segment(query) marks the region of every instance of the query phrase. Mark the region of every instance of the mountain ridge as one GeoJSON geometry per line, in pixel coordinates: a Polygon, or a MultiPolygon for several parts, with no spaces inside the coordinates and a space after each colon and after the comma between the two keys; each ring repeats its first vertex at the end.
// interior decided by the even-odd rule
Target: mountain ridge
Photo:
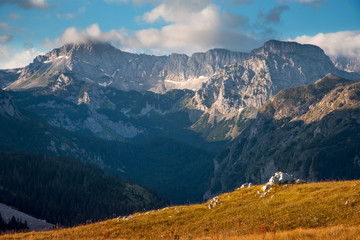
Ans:
{"type": "MultiPolygon", "coordinates": [[[[183,54],[173,54],[166,56],[158,56],[142,54],[136,54],[124,52],[106,43],[89,42],[80,44],[67,44],[44,55],[36,57],[33,63],[24,68],[17,83],[7,88],[10,89],[24,89],[35,86],[28,82],[37,76],[37,71],[41,70],[45,72],[45,76],[56,79],[60,72],[64,74],[70,71],[78,78],[86,82],[93,82],[107,86],[110,85],[121,90],[135,90],[139,91],[148,90],[158,92],[163,92],[166,90],[181,88],[175,84],[185,84],[191,79],[198,88],[202,81],[207,77],[211,75],[225,64],[234,63],[241,60],[247,56],[247,53],[234,52],[222,49],[213,49],[203,53],[195,53],[190,57],[183,54]],[[198,68],[202,64],[206,66],[198,68]],[[84,74],[87,70],[89,74],[84,74]],[[54,66],[46,66],[50,64],[54,66]]],[[[46,87],[50,82],[39,82],[37,86],[42,87],[46,87]]],[[[44,77],[44,72],[40,76],[44,77]]]]}
{"type": "MultiPolygon", "coordinates": [[[[187,95],[180,104],[174,103],[174,107],[180,115],[188,115],[187,126],[182,126],[200,133],[205,139],[213,141],[225,141],[233,139],[240,133],[234,124],[251,121],[255,115],[239,117],[239,113],[246,108],[259,108],[269,99],[282,89],[311,83],[330,72],[349,79],[360,77],[358,73],[349,73],[336,69],[332,62],[322,49],[313,45],[305,45],[294,42],[285,42],[272,40],[265,43],[262,47],[255,49],[250,53],[233,52],[225,49],[213,49],[203,53],[195,53],[190,57],[183,54],[172,54],[168,56],[155,56],[127,53],[113,47],[109,44],[97,43],[68,44],[36,58],[33,63],[23,69],[18,80],[6,88],[6,90],[28,92],[34,95],[54,95],[78,105],[87,105],[93,117],[82,118],[81,123],[70,121],[71,117],[60,112],[54,116],[45,116],[49,123],[75,130],[89,130],[98,137],[115,140],[132,139],[143,135],[150,130],[146,126],[138,125],[134,119],[121,120],[117,122],[107,120],[108,116],[98,112],[104,108],[114,112],[116,105],[106,92],[116,94],[111,88],[128,92],[135,91],[140,92],[144,90],[163,93],[170,92],[176,89],[189,89],[187,95]],[[223,127],[231,122],[233,126],[226,131],[223,127]]],[[[165,115],[150,103],[143,109],[147,113],[152,110],[161,116],[165,115]]],[[[126,114],[127,109],[120,109],[121,114],[126,114]]],[[[115,114],[119,115],[116,109],[115,114]]]]}
{"type": "Polygon", "coordinates": [[[350,81],[329,74],[324,78],[312,84],[282,90],[261,107],[255,121],[215,158],[219,166],[212,181],[211,192],[226,191],[232,189],[236,186],[246,182],[263,183],[271,173],[278,170],[292,173],[303,179],[313,181],[328,179],[352,179],[360,176],[360,164],[358,166],[360,134],[358,130],[360,126],[360,98],[360,80],[350,81]]]}

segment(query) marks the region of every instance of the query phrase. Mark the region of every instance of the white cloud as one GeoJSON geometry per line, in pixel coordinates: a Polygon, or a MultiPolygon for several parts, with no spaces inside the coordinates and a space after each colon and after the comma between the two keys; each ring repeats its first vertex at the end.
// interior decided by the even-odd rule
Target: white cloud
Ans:
{"type": "Polygon", "coordinates": [[[10,13],[8,16],[9,18],[13,20],[17,20],[21,18],[21,16],[19,14],[15,13],[10,13]]]}
{"type": "Polygon", "coordinates": [[[11,50],[6,46],[0,45],[0,61],[6,61],[10,58],[11,54],[11,50]]]}
{"type": "Polygon", "coordinates": [[[112,30],[108,32],[102,32],[98,24],[94,23],[95,24],[90,25],[84,30],[78,29],[74,27],[67,28],[62,35],[53,41],[45,38],[44,47],[49,48],[53,48],[58,47],[65,44],[72,43],[82,43],[88,41],[114,42],[126,42],[126,38],[128,38],[125,32],[122,32],[122,30],[112,30]]]}
{"type": "Polygon", "coordinates": [[[52,6],[46,1],[48,0],[1,0],[0,3],[0,5],[5,4],[12,4],[17,5],[25,9],[29,9],[33,8],[40,9],[46,9],[52,6]]]}
{"type": "Polygon", "coordinates": [[[0,30],[10,30],[11,28],[8,24],[4,22],[0,22],[0,30]]]}
{"type": "MultiPolygon", "coordinates": [[[[152,23],[162,18],[164,20],[167,22],[171,22],[182,23],[192,21],[195,16],[201,13],[205,10],[211,7],[212,8],[215,6],[211,4],[211,0],[164,0],[162,4],[159,5],[151,11],[144,14],[144,20],[148,22],[152,23]]],[[[214,12],[218,12],[218,10],[214,10],[214,12]]]]}
{"type": "Polygon", "coordinates": [[[265,17],[265,21],[268,23],[276,23],[280,22],[280,17],[283,12],[286,11],[290,10],[290,7],[286,5],[282,5],[284,6],[279,6],[272,9],[270,11],[265,17]]]}
{"type": "Polygon", "coordinates": [[[297,37],[293,40],[300,43],[316,45],[320,47],[324,50],[326,54],[333,58],[342,57],[346,57],[355,58],[360,56],[360,31],[340,31],[342,32],[328,33],[320,33],[314,36],[309,36],[305,35],[297,37]]]}
{"type": "Polygon", "coordinates": [[[129,1],[127,0],[105,0],[105,2],[114,3],[126,3],[129,1]]]}
{"type": "MultiPolygon", "coordinates": [[[[16,53],[12,55],[11,51],[7,48],[5,53],[6,55],[7,53],[6,58],[2,59],[3,63],[1,67],[1,68],[6,69],[10,69],[14,68],[23,67],[27,65],[37,56],[44,53],[41,52],[34,48],[28,49],[18,53],[16,53]]],[[[0,47],[0,57],[2,54],[1,45],[0,47]]]]}
{"type": "Polygon", "coordinates": [[[5,35],[0,35],[0,43],[7,43],[11,41],[13,37],[13,35],[11,34],[3,34],[5,35]]]}
{"type": "Polygon", "coordinates": [[[67,19],[67,20],[72,19],[77,16],[76,15],[75,13],[68,13],[62,14],[56,13],[56,17],[60,19],[67,19]]]}
{"type": "Polygon", "coordinates": [[[17,32],[21,32],[21,30],[15,27],[9,25],[8,23],[4,22],[0,22],[0,30],[10,31],[17,32]]]}
{"type": "Polygon", "coordinates": [[[161,0],[104,0],[105,2],[112,3],[122,4],[125,3],[132,2],[137,5],[145,4],[146,3],[150,3],[155,4],[161,2],[161,0]]]}
{"type": "MultiPolygon", "coordinates": [[[[107,32],[102,31],[97,23],[90,25],[86,29],[70,28],[66,29],[62,35],[53,41],[46,39],[45,44],[46,47],[58,47],[66,43],[79,42],[83,42],[88,40],[110,42],[123,50],[156,54],[167,54],[173,52],[191,54],[198,51],[205,51],[212,48],[224,48],[241,51],[249,51],[255,47],[259,47],[260,43],[255,37],[242,31],[242,27],[248,27],[248,19],[241,17],[230,16],[222,11],[219,6],[213,4],[211,0],[165,0],[161,1],[155,0],[150,0],[151,3],[159,3],[150,11],[145,13],[141,18],[148,23],[153,23],[157,21],[163,21],[167,24],[161,28],[149,28],[133,31],[122,29],[114,29],[107,32]]],[[[146,0],[133,0],[132,2],[140,3],[146,0]]],[[[122,2],[124,1],[107,0],[107,2],[122,2]]]]}
{"type": "Polygon", "coordinates": [[[85,13],[86,11],[86,5],[89,3],[86,3],[86,4],[80,7],[77,12],[61,14],[60,13],[56,13],[56,17],[60,19],[65,19],[67,20],[72,19],[76,17],[81,14],[85,13]]]}
{"type": "Polygon", "coordinates": [[[319,2],[319,0],[294,0],[296,1],[304,3],[310,3],[319,2]]]}
{"type": "Polygon", "coordinates": [[[255,1],[253,0],[230,0],[231,3],[237,6],[240,5],[249,5],[253,3],[255,1]]]}
{"type": "Polygon", "coordinates": [[[315,8],[317,8],[321,6],[326,0],[278,0],[278,2],[282,3],[286,2],[290,2],[290,1],[294,2],[298,2],[306,4],[310,4],[315,8]]]}

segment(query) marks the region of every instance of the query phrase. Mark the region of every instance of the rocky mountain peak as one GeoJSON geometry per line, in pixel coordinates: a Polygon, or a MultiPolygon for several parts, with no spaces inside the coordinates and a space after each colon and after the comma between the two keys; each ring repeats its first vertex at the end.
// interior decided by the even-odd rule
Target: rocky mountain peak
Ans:
{"type": "Polygon", "coordinates": [[[302,114],[303,113],[308,111],[313,103],[318,101],[323,98],[323,96],[327,94],[338,85],[343,84],[349,82],[349,80],[344,79],[334,74],[327,74],[325,77],[318,80],[313,84],[310,84],[303,86],[288,88],[282,90],[261,107],[259,112],[259,116],[261,116],[265,119],[286,120],[291,119],[302,114]]]}
{"type": "Polygon", "coordinates": [[[270,40],[270,41],[265,42],[263,46],[259,48],[252,51],[251,54],[254,55],[274,54],[279,55],[291,55],[295,54],[303,56],[308,56],[312,58],[316,56],[325,58],[330,60],[328,56],[325,55],[324,51],[320,48],[314,45],[306,44],[300,44],[296,42],[291,42],[274,40],[270,40]]]}
{"type": "Polygon", "coordinates": [[[112,44],[101,42],[92,41],[88,41],[86,42],[74,43],[70,43],[66,44],[59,48],[60,49],[67,52],[78,51],[85,51],[90,52],[102,50],[115,50],[113,49],[119,50],[115,48],[111,45],[112,44]]]}
{"type": "Polygon", "coordinates": [[[65,57],[82,59],[85,58],[92,58],[106,55],[107,54],[117,54],[122,52],[108,43],[107,43],[88,41],[89,42],[76,43],[72,43],[66,44],[59,48],[53,50],[44,56],[51,58],[58,57],[65,57]]]}
{"type": "Polygon", "coordinates": [[[337,85],[338,84],[343,83],[349,81],[342,78],[332,73],[328,73],[326,76],[316,81],[315,83],[317,86],[321,86],[325,87],[326,86],[333,87],[337,85]]]}
{"type": "MultiPolygon", "coordinates": [[[[174,89],[181,89],[200,90],[206,84],[214,85],[212,78],[216,75],[219,83],[215,93],[206,90],[215,100],[219,96],[227,101],[217,104],[222,113],[221,108],[228,108],[229,103],[233,102],[232,95],[235,99],[242,96],[240,103],[232,104],[236,108],[250,105],[258,107],[280,90],[286,87],[296,86],[310,83],[330,72],[336,73],[342,76],[347,74],[338,73],[334,65],[319,47],[308,45],[304,45],[293,42],[284,42],[272,40],[265,43],[263,47],[254,50],[251,54],[231,51],[224,49],[213,49],[203,53],[195,53],[190,57],[184,54],[172,54],[168,56],[156,56],[123,52],[107,43],[95,42],[89,42],[72,44],[67,44],[35,59],[33,63],[22,69],[19,79],[6,89],[21,90],[38,87],[58,90],[64,88],[54,87],[61,79],[64,74],[72,79],[69,83],[94,83],[105,87],[109,86],[126,91],[132,90],[143,91],[163,92],[174,89]],[[250,97],[259,91],[265,92],[262,97],[254,100],[250,97]],[[239,94],[239,88],[244,88],[249,84],[255,86],[239,94]],[[230,66],[240,66],[227,71],[230,66]]],[[[353,76],[343,76],[350,80],[353,76]]]]}

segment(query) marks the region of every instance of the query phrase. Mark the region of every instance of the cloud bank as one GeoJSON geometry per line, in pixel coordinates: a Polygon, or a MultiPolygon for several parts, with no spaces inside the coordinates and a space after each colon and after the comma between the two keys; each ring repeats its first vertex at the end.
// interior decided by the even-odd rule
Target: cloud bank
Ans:
{"type": "Polygon", "coordinates": [[[0,35],[0,43],[6,43],[10,42],[13,38],[13,35],[11,34],[3,34],[5,35],[0,35]]]}
{"type": "Polygon", "coordinates": [[[306,4],[311,4],[314,8],[318,8],[321,7],[326,0],[278,0],[279,3],[290,2],[298,2],[306,4]]]}
{"type": "MultiPolygon", "coordinates": [[[[159,1],[153,0],[154,8],[141,16],[142,21],[152,24],[160,21],[166,23],[164,27],[159,28],[148,28],[134,31],[123,29],[114,29],[107,32],[102,32],[97,22],[84,29],[80,29],[73,27],[66,29],[61,36],[54,40],[46,39],[44,46],[49,47],[58,47],[64,44],[74,42],[82,42],[91,40],[111,42],[116,46],[124,50],[138,51],[155,54],[167,54],[173,52],[191,54],[197,51],[205,51],[211,48],[227,48],[232,50],[245,51],[249,51],[256,47],[260,46],[263,40],[258,38],[255,34],[251,34],[243,30],[249,25],[247,18],[233,13],[227,13],[222,11],[219,6],[213,4],[212,0],[167,0],[159,1]]],[[[108,2],[113,2],[122,3],[127,1],[121,0],[105,0],[108,2]]],[[[144,0],[133,0],[134,3],[141,4],[144,0]]]]}
{"type": "Polygon", "coordinates": [[[294,39],[289,39],[300,43],[317,45],[323,49],[327,55],[328,55],[332,58],[344,57],[355,58],[359,58],[360,54],[360,31],[340,31],[342,32],[328,33],[320,33],[314,36],[309,36],[305,35],[297,37],[294,39]]]}
{"type": "Polygon", "coordinates": [[[0,3],[0,5],[9,4],[13,4],[21,7],[25,9],[29,9],[33,8],[38,9],[46,9],[52,6],[49,4],[48,4],[47,0],[1,0],[0,3]]]}

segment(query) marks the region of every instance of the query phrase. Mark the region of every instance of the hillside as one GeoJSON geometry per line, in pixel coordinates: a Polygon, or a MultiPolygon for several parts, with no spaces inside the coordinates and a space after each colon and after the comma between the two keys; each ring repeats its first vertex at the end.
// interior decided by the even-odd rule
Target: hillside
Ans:
{"type": "Polygon", "coordinates": [[[58,230],[48,232],[7,235],[0,237],[0,239],[114,239],[256,239],[264,239],[265,235],[269,239],[290,239],[285,237],[295,236],[291,239],[317,239],[313,236],[331,236],[331,239],[358,239],[350,237],[359,233],[360,218],[358,213],[360,209],[360,181],[347,181],[343,182],[327,182],[287,185],[275,185],[265,196],[261,198],[261,186],[238,189],[233,192],[220,195],[218,204],[209,210],[209,202],[203,204],[186,206],[178,206],[150,212],[138,213],[128,216],[88,225],[68,229],[58,230]],[[351,238],[340,238],[346,236],[351,238]]]}
{"type": "Polygon", "coordinates": [[[228,191],[245,182],[264,183],[271,175],[275,171],[291,172],[298,177],[311,181],[349,179],[355,179],[360,177],[360,166],[359,162],[360,150],[360,81],[349,81],[334,75],[330,74],[312,84],[282,90],[261,107],[255,121],[217,156],[216,160],[219,165],[212,183],[211,193],[228,191]]]}
{"type": "Polygon", "coordinates": [[[81,223],[109,218],[115,215],[123,214],[127,214],[145,209],[152,209],[161,207],[166,205],[166,201],[143,187],[129,181],[123,181],[118,177],[107,175],[97,167],[91,165],[87,165],[77,160],[64,157],[55,157],[47,155],[18,153],[8,153],[0,152],[0,202],[16,208],[21,211],[37,218],[44,219],[51,223],[69,226],[77,225],[81,223]]]}
{"type": "Polygon", "coordinates": [[[38,116],[18,108],[9,95],[4,91],[0,91],[0,151],[42,153],[59,156],[67,156],[100,166],[104,171],[118,175],[124,179],[130,179],[157,192],[162,196],[174,203],[180,204],[191,202],[201,202],[203,194],[209,186],[210,181],[213,170],[213,155],[196,147],[173,140],[164,138],[153,138],[149,140],[134,143],[128,142],[111,141],[71,132],[60,128],[51,126],[38,116]],[[165,179],[167,184],[164,184],[165,179]]]}
{"type": "Polygon", "coordinates": [[[7,91],[17,106],[21,108],[29,111],[39,116],[50,125],[61,128],[86,136],[102,138],[107,140],[126,141],[133,140],[137,141],[157,137],[171,138],[206,150],[215,151],[224,145],[223,144],[209,143],[202,139],[200,135],[188,129],[201,116],[201,111],[194,109],[189,109],[185,107],[190,98],[194,95],[192,91],[184,90],[173,90],[162,94],[158,94],[151,92],[123,91],[110,87],[104,87],[95,85],[83,84],[79,83],[73,84],[64,91],[60,90],[55,92],[36,89],[25,91],[7,91]]]}

